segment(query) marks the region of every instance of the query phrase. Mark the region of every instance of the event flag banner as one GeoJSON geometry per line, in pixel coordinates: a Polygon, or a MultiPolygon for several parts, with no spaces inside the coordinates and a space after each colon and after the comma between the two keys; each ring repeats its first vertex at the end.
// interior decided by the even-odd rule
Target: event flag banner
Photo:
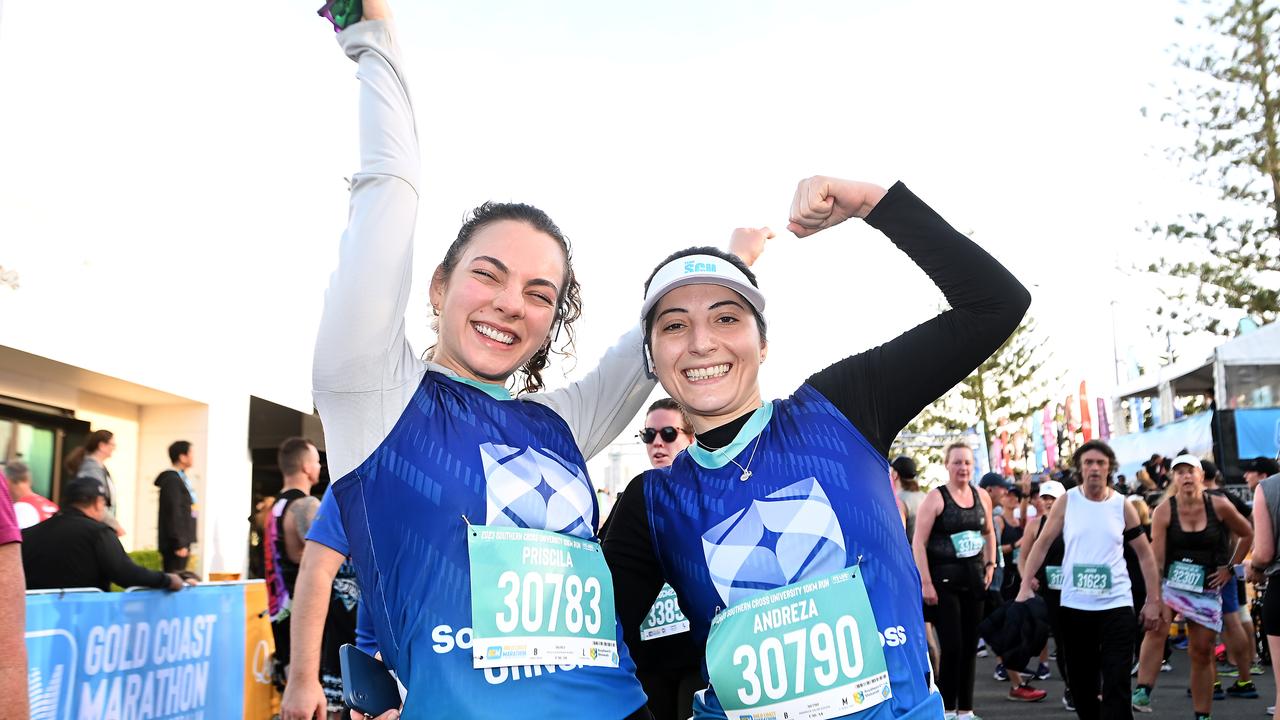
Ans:
{"type": "Polygon", "coordinates": [[[1081,381],[1079,391],[1080,415],[1080,429],[1085,442],[1090,441],[1093,437],[1089,403],[1087,394],[1086,381],[1081,381]]]}
{"type": "Polygon", "coordinates": [[[1111,437],[1110,425],[1106,407],[1106,403],[1102,397],[1096,398],[1097,408],[1097,422],[1099,429],[1099,435],[1103,441],[1109,441],[1111,437]]]}
{"type": "Polygon", "coordinates": [[[178,592],[148,591],[117,593],[79,592],[28,595],[26,602],[26,638],[29,672],[29,695],[32,720],[104,719],[155,720],[170,719],[209,720],[237,717],[270,717],[269,712],[249,711],[246,702],[246,585],[238,584],[193,586],[178,592]]]}

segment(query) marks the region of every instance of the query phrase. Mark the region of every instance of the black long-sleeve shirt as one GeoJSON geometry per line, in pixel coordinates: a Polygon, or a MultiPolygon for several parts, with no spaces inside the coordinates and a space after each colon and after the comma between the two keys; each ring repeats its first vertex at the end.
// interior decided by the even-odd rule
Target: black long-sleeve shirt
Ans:
{"type": "Polygon", "coordinates": [[[23,530],[22,557],[24,572],[28,589],[42,589],[96,587],[107,592],[112,582],[123,587],[135,586],[161,588],[169,587],[169,577],[161,572],[149,570],[138,565],[127,555],[114,530],[84,514],[74,507],[67,507],[50,519],[23,530]]]}
{"type": "Polygon", "coordinates": [[[176,550],[189,548],[196,540],[196,520],[192,512],[192,498],[181,475],[174,469],[162,471],[154,483],[160,490],[157,531],[158,535],[158,547],[162,553],[172,554],[176,550]]]}
{"type": "MultiPolygon", "coordinates": [[[[980,247],[955,229],[904,186],[897,182],[865,220],[883,233],[924,271],[944,295],[952,308],[882,345],[841,360],[809,377],[806,382],[828,399],[882,455],[887,456],[892,440],[913,417],[969,374],[1002,344],[1018,325],[1030,303],[1029,292],[1011,273],[980,247]]],[[[642,475],[632,481],[614,509],[603,548],[613,576],[617,609],[629,646],[638,642],[638,628],[664,580],[651,540],[642,475]]],[[[696,436],[707,447],[727,446],[752,414],[748,414],[696,436]]]]}

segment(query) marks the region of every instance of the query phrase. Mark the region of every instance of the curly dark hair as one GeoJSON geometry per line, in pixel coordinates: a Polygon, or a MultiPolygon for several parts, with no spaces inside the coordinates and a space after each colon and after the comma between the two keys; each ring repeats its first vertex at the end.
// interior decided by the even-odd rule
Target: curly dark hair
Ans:
{"type": "Polygon", "coordinates": [[[1080,466],[1081,458],[1086,452],[1095,450],[1105,455],[1109,461],[1109,466],[1107,474],[1108,479],[1118,468],[1118,463],[1116,454],[1110,446],[1105,441],[1098,439],[1093,439],[1084,443],[1072,454],[1071,465],[1078,473],[1080,466]]]}
{"type": "MultiPolygon", "coordinates": [[[[518,372],[524,379],[516,394],[539,392],[545,387],[541,373],[548,363],[551,352],[567,357],[574,357],[575,335],[573,324],[582,314],[581,288],[572,267],[572,248],[568,238],[545,212],[531,205],[520,203],[504,203],[488,201],[471,210],[436,271],[438,278],[447,279],[456,267],[465,249],[477,231],[488,225],[505,220],[522,222],[556,241],[564,253],[565,273],[562,292],[558,298],[552,330],[547,340],[518,372]],[[561,329],[565,331],[566,339],[559,349],[553,349],[553,339],[558,340],[561,329]]],[[[431,358],[435,345],[427,350],[426,357],[431,358]]],[[[433,322],[433,329],[438,332],[438,322],[433,322]]]]}

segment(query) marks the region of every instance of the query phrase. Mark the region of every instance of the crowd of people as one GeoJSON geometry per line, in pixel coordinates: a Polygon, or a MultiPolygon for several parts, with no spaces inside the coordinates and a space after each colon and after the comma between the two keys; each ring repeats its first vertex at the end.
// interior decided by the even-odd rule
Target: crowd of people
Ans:
{"type": "MultiPolygon", "coordinates": [[[[1152,693],[1161,672],[1170,670],[1171,624],[1179,625],[1190,665],[1190,695],[1197,717],[1209,717],[1215,698],[1257,698],[1255,637],[1280,642],[1280,592],[1274,596],[1265,578],[1276,568],[1275,523],[1280,505],[1280,464],[1262,456],[1241,463],[1253,506],[1225,490],[1216,464],[1185,452],[1168,459],[1154,455],[1130,488],[1118,473],[1115,455],[1104,441],[1092,440],[1078,447],[1068,468],[1052,475],[1009,479],[992,472],[973,483],[973,455],[966,444],[946,448],[947,483],[932,490],[905,519],[920,572],[925,613],[936,650],[933,661],[947,714],[972,716],[976,652],[1004,651],[995,678],[1010,683],[1008,699],[1036,703],[1047,696],[1030,681],[1050,677],[1049,658],[1055,652],[1059,675],[1066,683],[1062,704],[1083,718],[1116,718],[1153,710],[1152,693]],[[1258,628],[1246,598],[1246,576],[1266,589],[1258,628]],[[1218,656],[1224,656],[1234,680],[1225,687],[1218,678],[1218,656]]],[[[918,493],[916,462],[904,455],[892,461],[891,481],[903,501],[918,493]]]]}

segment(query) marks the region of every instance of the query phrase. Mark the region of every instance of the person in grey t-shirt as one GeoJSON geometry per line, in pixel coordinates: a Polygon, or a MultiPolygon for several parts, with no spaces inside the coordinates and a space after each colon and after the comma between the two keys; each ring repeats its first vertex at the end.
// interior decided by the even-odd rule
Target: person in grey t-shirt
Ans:
{"type": "Polygon", "coordinates": [[[101,522],[106,524],[120,536],[126,534],[116,518],[115,487],[112,478],[104,463],[112,456],[116,447],[116,441],[111,431],[100,429],[90,433],[81,447],[75,449],[65,458],[64,467],[68,473],[67,481],[80,477],[88,477],[98,481],[106,490],[106,513],[101,522]]]}
{"type": "MultiPolygon", "coordinates": [[[[1272,666],[1277,682],[1277,699],[1280,704],[1280,662],[1273,661],[1280,656],[1280,582],[1267,582],[1280,568],[1278,559],[1276,527],[1280,525],[1280,472],[1255,482],[1253,509],[1254,534],[1252,555],[1247,572],[1248,581],[1261,585],[1265,583],[1265,592],[1263,600],[1262,625],[1273,662],[1272,666]]],[[[1256,473],[1259,469],[1278,469],[1273,461],[1261,467],[1250,465],[1249,469],[1256,473]]],[[[1267,461],[1267,458],[1256,458],[1260,460],[1267,461]]],[[[1268,710],[1274,711],[1274,706],[1268,710]]]]}

